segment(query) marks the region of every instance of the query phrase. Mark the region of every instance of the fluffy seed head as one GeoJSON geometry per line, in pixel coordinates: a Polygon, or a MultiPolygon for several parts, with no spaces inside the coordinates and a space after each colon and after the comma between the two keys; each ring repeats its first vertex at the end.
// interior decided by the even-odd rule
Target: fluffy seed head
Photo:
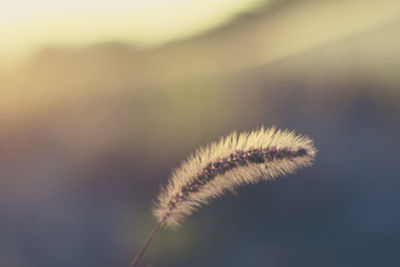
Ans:
{"type": "Polygon", "coordinates": [[[302,167],[311,165],[317,151],[313,145],[313,141],[305,136],[297,135],[293,132],[277,130],[273,128],[266,129],[262,128],[256,131],[240,133],[233,132],[228,136],[199,149],[185,161],[182,163],[181,167],[174,171],[166,187],[162,188],[154,207],[153,212],[159,221],[164,221],[168,226],[173,227],[179,226],[186,215],[190,215],[195,210],[201,206],[208,203],[211,199],[219,197],[229,191],[234,192],[235,188],[242,185],[256,183],[262,180],[269,180],[281,175],[292,173],[302,167]]]}

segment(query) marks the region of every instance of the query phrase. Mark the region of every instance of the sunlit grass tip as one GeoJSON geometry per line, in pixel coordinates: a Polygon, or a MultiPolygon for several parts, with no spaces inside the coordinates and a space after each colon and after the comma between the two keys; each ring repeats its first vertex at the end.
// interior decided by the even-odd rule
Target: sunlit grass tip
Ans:
{"type": "Polygon", "coordinates": [[[316,149],[311,139],[287,130],[277,130],[273,127],[268,129],[262,128],[252,132],[246,132],[238,134],[234,132],[219,140],[199,149],[185,161],[173,173],[166,187],[162,188],[152,211],[159,221],[164,221],[167,226],[175,227],[180,225],[185,216],[189,215],[194,211],[214,198],[220,197],[229,191],[233,191],[241,185],[257,183],[262,180],[268,180],[283,175],[295,172],[299,168],[311,165],[316,153],[316,149]]]}
{"type": "Polygon", "coordinates": [[[135,266],[159,229],[164,225],[174,228],[182,224],[185,217],[215,198],[221,197],[228,191],[234,192],[236,188],[243,185],[256,183],[263,180],[269,180],[279,176],[292,173],[301,168],[312,164],[317,151],[311,139],[306,136],[300,135],[288,130],[278,130],[274,127],[266,129],[262,127],[257,131],[238,133],[234,132],[218,141],[200,148],[185,161],[173,173],[166,186],[162,188],[153,208],[153,213],[158,220],[158,224],[132,262],[131,267],[135,266]]]}

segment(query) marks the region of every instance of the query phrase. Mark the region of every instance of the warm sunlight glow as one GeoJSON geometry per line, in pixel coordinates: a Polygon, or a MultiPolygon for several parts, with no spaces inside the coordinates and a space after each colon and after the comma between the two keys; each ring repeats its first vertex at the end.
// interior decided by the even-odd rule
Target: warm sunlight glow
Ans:
{"type": "Polygon", "coordinates": [[[260,0],[222,0],[218,1],[208,0],[197,1],[193,0],[105,0],[89,1],[73,0],[65,1],[43,0],[14,0],[1,4],[0,15],[0,30],[1,34],[0,53],[0,67],[6,67],[17,64],[40,48],[51,45],[88,45],[99,42],[110,41],[128,41],[140,46],[157,45],[172,40],[192,35],[208,29],[230,19],[234,15],[255,5],[260,0]]]}

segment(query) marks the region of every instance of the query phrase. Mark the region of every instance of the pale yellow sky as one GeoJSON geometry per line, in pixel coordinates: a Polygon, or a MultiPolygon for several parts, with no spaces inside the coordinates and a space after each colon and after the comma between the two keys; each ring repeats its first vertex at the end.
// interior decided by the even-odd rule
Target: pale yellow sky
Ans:
{"type": "Polygon", "coordinates": [[[195,34],[213,27],[227,20],[237,13],[250,8],[261,0],[123,0],[99,0],[93,1],[71,0],[66,1],[48,0],[6,0],[1,4],[0,13],[0,68],[11,68],[18,65],[41,48],[53,45],[62,45],[83,46],[106,41],[125,41],[134,43],[141,46],[156,45],[195,34]]]}

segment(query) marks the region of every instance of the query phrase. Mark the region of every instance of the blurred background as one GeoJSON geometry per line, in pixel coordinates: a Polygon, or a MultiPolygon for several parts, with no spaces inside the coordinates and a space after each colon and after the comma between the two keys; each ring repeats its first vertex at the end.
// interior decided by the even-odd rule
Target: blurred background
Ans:
{"type": "Polygon", "coordinates": [[[178,231],[164,229],[157,235],[141,262],[144,266],[400,266],[400,165],[400,2],[396,0],[369,1],[289,0],[252,1],[238,0],[93,1],[5,0],[0,10],[0,267],[54,266],[129,266],[130,262],[155,224],[151,211],[152,202],[174,168],[198,147],[236,130],[252,130],[262,125],[293,129],[313,138],[319,150],[314,166],[287,177],[240,189],[238,196],[229,195],[194,213],[178,231]]]}

